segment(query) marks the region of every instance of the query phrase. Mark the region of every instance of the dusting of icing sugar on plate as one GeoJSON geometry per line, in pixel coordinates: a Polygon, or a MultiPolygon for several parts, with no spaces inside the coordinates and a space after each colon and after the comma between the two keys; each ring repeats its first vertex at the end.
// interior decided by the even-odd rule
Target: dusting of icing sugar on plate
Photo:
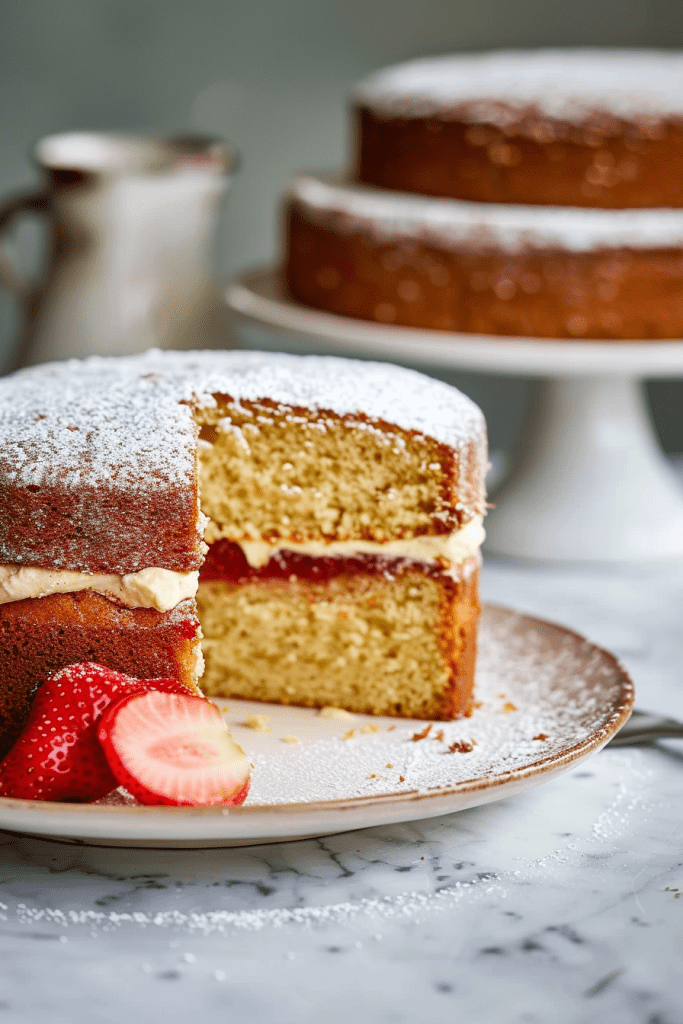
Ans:
{"type": "Polygon", "coordinates": [[[241,808],[198,808],[52,804],[0,799],[0,828],[106,845],[179,847],[241,845],[327,834],[394,822],[425,818],[507,797],[561,773],[606,743],[629,716],[633,700],[633,685],[614,657],[564,628],[489,605],[483,613],[475,697],[479,705],[471,717],[452,722],[414,722],[358,716],[346,720],[304,709],[230,701],[225,715],[235,738],[245,749],[254,765],[250,797],[241,808]],[[256,732],[243,725],[255,710],[269,715],[269,732],[256,732]],[[299,743],[286,742],[295,735],[299,743]]]}
{"type": "MultiPolygon", "coordinates": [[[[278,728],[271,723],[271,739],[263,753],[252,750],[255,768],[247,804],[251,806],[369,798],[386,794],[428,794],[461,786],[489,785],[561,755],[570,748],[590,741],[602,720],[605,731],[611,726],[605,716],[606,692],[622,674],[602,651],[570,634],[550,634],[545,623],[534,627],[524,617],[490,611],[484,621],[475,695],[476,705],[471,717],[449,722],[422,722],[358,716],[356,722],[337,723],[331,738],[304,739],[294,753],[277,747],[278,728]]],[[[315,723],[317,713],[296,710],[301,727],[307,715],[315,723]]],[[[279,730],[295,728],[293,724],[282,722],[279,730]]],[[[231,729],[240,718],[229,714],[231,729]]]]}

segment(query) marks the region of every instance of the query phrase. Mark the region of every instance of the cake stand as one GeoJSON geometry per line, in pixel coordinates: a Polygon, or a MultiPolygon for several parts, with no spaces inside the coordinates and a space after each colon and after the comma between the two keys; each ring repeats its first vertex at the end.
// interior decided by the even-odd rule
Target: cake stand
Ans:
{"type": "Polygon", "coordinates": [[[495,505],[487,519],[487,550],[524,559],[575,562],[647,561],[683,557],[683,492],[658,445],[641,393],[640,378],[683,377],[683,341],[641,342],[565,341],[472,335],[386,325],[332,315],[297,304],[283,295],[276,269],[266,268],[243,274],[228,284],[226,298],[231,310],[252,323],[315,342],[339,353],[426,365],[538,377],[538,385],[521,456],[494,499],[495,505]]]}

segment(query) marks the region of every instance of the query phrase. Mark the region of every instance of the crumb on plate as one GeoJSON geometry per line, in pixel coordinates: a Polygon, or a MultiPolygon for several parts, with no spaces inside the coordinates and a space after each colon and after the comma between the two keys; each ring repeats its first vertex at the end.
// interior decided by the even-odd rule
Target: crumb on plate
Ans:
{"type": "Polygon", "coordinates": [[[454,753],[456,752],[463,753],[471,752],[474,748],[474,742],[462,741],[456,741],[448,747],[448,753],[454,753]]]}
{"type": "Polygon", "coordinates": [[[243,723],[244,726],[257,732],[266,733],[272,732],[269,726],[270,716],[263,714],[254,714],[247,717],[243,723]]]}
{"type": "Polygon", "coordinates": [[[320,715],[321,717],[333,720],[351,720],[355,718],[353,714],[341,708],[331,706],[327,706],[320,709],[320,715]]]}

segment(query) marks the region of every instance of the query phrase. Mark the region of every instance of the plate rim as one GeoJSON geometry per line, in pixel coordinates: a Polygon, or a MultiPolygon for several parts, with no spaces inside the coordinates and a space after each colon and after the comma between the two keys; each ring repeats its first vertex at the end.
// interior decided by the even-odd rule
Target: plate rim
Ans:
{"type": "Polygon", "coordinates": [[[630,717],[635,699],[635,688],[629,673],[616,655],[563,624],[492,602],[482,602],[482,608],[525,620],[529,623],[559,631],[605,657],[616,671],[620,684],[618,694],[611,706],[611,713],[604,723],[594,730],[585,738],[554,754],[543,756],[494,777],[480,776],[449,786],[326,800],[240,806],[222,805],[201,806],[127,805],[46,801],[0,797],[0,831],[3,830],[2,811],[23,811],[38,814],[84,814],[92,820],[122,815],[131,819],[153,816],[156,821],[168,821],[178,816],[193,818],[247,818],[268,815],[312,816],[333,812],[344,813],[362,808],[383,807],[394,803],[409,804],[498,789],[503,786],[571,766],[572,762],[602,748],[614,736],[630,717]]]}
{"type": "Polygon", "coordinates": [[[566,339],[478,334],[387,324],[342,315],[302,304],[287,296],[281,286],[281,268],[279,264],[261,264],[242,270],[223,284],[223,295],[231,311],[248,321],[295,336],[305,335],[323,344],[350,347],[362,357],[375,356],[413,361],[418,363],[528,376],[569,376],[620,373],[627,376],[677,377],[683,373],[683,339],[566,339]],[[297,325],[288,322],[292,315],[298,320],[297,325]]]}

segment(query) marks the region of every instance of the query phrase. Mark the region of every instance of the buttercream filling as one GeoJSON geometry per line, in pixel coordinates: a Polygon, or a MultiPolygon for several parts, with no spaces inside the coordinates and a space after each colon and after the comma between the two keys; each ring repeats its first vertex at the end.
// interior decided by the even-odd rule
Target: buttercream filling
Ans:
{"type": "Polygon", "coordinates": [[[313,539],[300,543],[288,541],[267,542],[262,540],[247,540],[235,541],[241,548],[249,565],[254,568],[260,568],[279,552],[287,550],[313,557],[329,557],[368,554],[431,563],[444,560],[453,565],[459,565],[477,553],[485,538],[485,534],[482,517],[476,517],[456,531],[446,535],[426,536],[425,535],[382,542],[376,542],[353,539],[327,542],[313,539]]]}
{"type": "Polygon", "coordinates": [[[0,566],[0,605],[30,598],[40,598],[59,593],[73,593],[86,590],[91,590],[131,608],[145,607],[164,612],[170,610],[183,600],[195,597],[198,584],[198,571],[181,572],[155,567],[146,568],[138,572],[122,575],[110,574],[91,574],[67,570],[52,570],[44,568],[13,565],[0,566]]]}
{"type": "MultiPolygon", "coordinates": [[[[199,575],[197,571],[181,572],[155,567],[124,575],[87,573],[14,565],[0,566],[0,604],[45,597],[54,594],[91,590],[131,608],[144,607],[168,612],[181,601],[196,596],[199,575]]],[[[369,554],[395,558],[403,558],[418,562],[459,565],[478,553],[485,536],[482,518],[476,517],[456,531],[448,535],[422,536],[379,542],[359,540],[289,542],[279,541],[274,543],[258,540],[235,541],[241,548],[249,565],[255,569],[263,566],[280,551],[288,550],[315,558],[369,554]]]]}

